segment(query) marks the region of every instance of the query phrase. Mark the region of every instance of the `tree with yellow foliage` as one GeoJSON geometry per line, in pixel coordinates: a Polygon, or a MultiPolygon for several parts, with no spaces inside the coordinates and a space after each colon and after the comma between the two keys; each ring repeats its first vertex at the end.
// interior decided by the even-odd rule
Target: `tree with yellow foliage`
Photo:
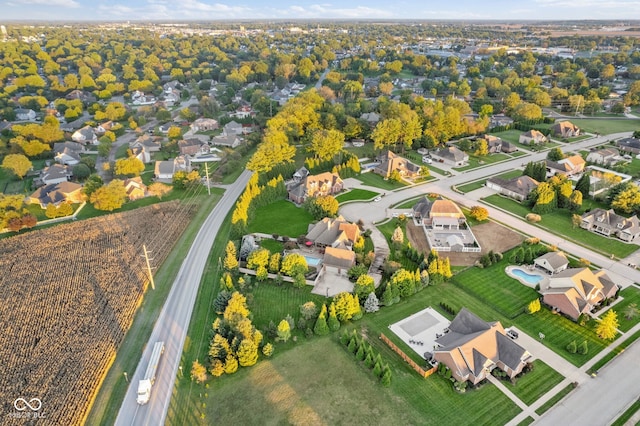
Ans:
{"type": "Polygon", "coordinates": [[[613,310],[609,310],[602,318],[598,323],[596,330],[597,335],[602,339],[611,340],[615,338],[617,334],[617,329],[619,325],[617,317],[617,313],[613,310]]]}

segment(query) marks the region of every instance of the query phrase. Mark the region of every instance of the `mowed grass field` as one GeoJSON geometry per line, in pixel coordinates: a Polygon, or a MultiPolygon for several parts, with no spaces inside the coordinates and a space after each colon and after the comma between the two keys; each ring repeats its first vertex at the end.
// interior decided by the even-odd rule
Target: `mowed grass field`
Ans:
{"type": "Polygon", "coordinates": [[[530,405],[536,401],[563,380],[563,376],[552,368],[540,360],[533,361],[533,370],[517,379],[515,385],[508,381],[502,381],[505,386],[527,405],[530,405]]]}
{"type": "MultiPolygon", "coordinates": [[[[624,299],[617,303],[608,310],[616,311],[619,324],[619,330],[624,332],[628,331],[640,321],[640,312],[630,319],[625,319],[625,311],[631,304],[635,304],[636,308],[640,311],[640,288],[633,286],[620,290],[620,296],[624,299]]],[[[600,317],[602,317],[601,313],[600,317]]]]}
{"type": "Polygon", "coordinates": [[[353,189],[348,192],[340,195],[335,198],[340,204],[347,201],[362,200],[370,200],[379,195],[379,192],[372,191],[360,189],[353,189]]]}
{"type": "MultiPolygon", "coordinates": [[[[493,386],[489,385],[462,395],[454,392],[450,382],[437,375],[424,379],[402,365],[390,364],[393,372],[392,385],[388,388],[382,387],[371,373],[364,368],[331,335],[298,343],[294,348],[247,369],[241,369],[235,375],[212,382],[209,389],[201,389],[209,395],[205,413],[206,424],[280,425],[285,424],[324,424],[328,425],[375,424],[504,424],[521,410],[493,386]]],[[[369,340],[374,344],[379,343],[372,335],[369,340]]],[[[381,355],[387,361],[390,354],[385,352],[381,355]]]]}
{"type": "Polygon", "coordinates": [[[407,185],[406,184],[390,180],[386,180],[381,176],[372,172],[360,174],[360,175],[354,177],[366,185],[371,186],[385,190],[391,190],[401,188],[407,185]]]}
{"type": "Polygon", "coordinates": [[[640,120],[636,119],[615,120],[597,119],[571,119],[571,122],[586,132],[593,133],[599,133],[603,135],[624,132],[632,132],[640,129],[640,120]]]}
{"type": "Polygon", "coordinates": [[[305,209],[285,200],[281,200],[261,207],[256,210],[254,219],[249,224],[249,232],[284,235],[294,238],[302,234],[306,234],[309,223],[313,222],[313,218],[305,209]]]}
{"type": "Polygon", "coordinates": [[[510,254],[507,252],[501,261],[486,268],[472,267],[456,275],[452,278],[452,282],[491,306],[499,312],[509,318],[514,318],[523,313],[529,302],[538,298],[539,296],[535,290],[520,283],[506,274],[504,268],[510,264],[508,259],[510,254]]]}

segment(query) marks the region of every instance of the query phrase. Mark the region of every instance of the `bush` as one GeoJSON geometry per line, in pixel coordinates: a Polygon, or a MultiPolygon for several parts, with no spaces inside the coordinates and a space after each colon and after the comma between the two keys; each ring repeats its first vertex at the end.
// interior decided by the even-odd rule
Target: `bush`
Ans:
{"type": "Polygon", "coordinates": [[[575,341],[576,340],[573,340],[567,345],[566,350],[570,353],[575,354],[577,350],[577,345],[575,341]]]}
{"type": "Polygon", "coordinates": [[[525,216],[525,217],[527,221],[534,223],[540,222],[541,220],[541,216],[537,214],[533,213],[530,213],[525,216]]]}
{"type": "Polygon", "coordinates": [[[578,348],[578,353],[584,355],[588,354],[588,343],[585,339],[580,345],[578,348]]]}

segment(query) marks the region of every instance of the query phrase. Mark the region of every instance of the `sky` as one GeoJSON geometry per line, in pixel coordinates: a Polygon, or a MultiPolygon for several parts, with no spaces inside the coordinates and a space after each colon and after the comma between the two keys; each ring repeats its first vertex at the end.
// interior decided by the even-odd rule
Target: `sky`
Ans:
{"type": "Polygon", "coordinates": [[[640,0],[396,0],[349,0],[336,2],[316,0],[14,0],[0,0],[0,22],[13,20],[68,21],[77,20],[108,21],[140,21],[155,20],[162,21],[199,20],[282,19],[423,19],[428,20],[447,19],[484,20],[488,19],[505,20],[531,20],[640,19],[640,0]]]}

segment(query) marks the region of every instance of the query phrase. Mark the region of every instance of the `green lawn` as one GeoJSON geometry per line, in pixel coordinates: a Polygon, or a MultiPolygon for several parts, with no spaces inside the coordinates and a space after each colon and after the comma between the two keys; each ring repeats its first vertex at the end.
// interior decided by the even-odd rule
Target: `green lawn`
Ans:
{"type": "Polygon", "coordinates": [[[557,143],[551,142],[545,144],[539,147],[526,145],[519,142],[519,137],[524,132],[514,129],[498,132],[492,132],[491,134],[514,144],[519,148],[524,149],[528,151],[541,151],[550,149],[558,145],[557,143]]]}
{"type": "Polygon", "coordinates": [[[629,346],[633,343],[640,338],[640,331],[636,331],[632,336],[626,336],[624,340],[610,352],[598,361],[592,365],[592,366],[587,372],[588,374],[597,373],[600,368],[601,368],[621,353],[629,346]]]}
{"type": "Polygon", "coordinates": [[[267,249],[272,253],[281,253],[283,249],[284,245],[282,242],[271,239],[265,238],[260,241],[260,246],[267,249]]]}
{"type": "Polygon", "coordinates": [[[281,200],[256,209],[254,218],[249,224],[249,232],[257,232],[271,234],[285,235],[294,238],[307,232],[308,226],[313,220],[312,216],[304,209],[286,200],[281,200]]]}
{"type": "Polygon", "coordinates": [[[516,280],[508,276],[503,269],[510,264],[508,251],[501,261],[489,267],[485,268],[472,267],[454,276],[452,282],[492,307],[497,311],[509,318],[514,318],[523,313],[527,305],[533,300],[539,297],[538,293],[533,289],[521,284],[516,280]]]}
{"type": "Polygon", "coordinates": [[[571,122],[586,132],[593,133],[599,133],[603,135],[622,132],[631,132],[640,129],[640,120],[636,119],[617,120],[595,119],[572,119],[571,122]]]}
{"type": "Polygon", "coordinates": [[[413,208],[417,202],[418,202],[423,199],[424,196],[420,195],[422,196],[415,197],[404,201],[394,206],[393,207],[393,208],[398,209],[406,209],[413,208]]]}
{"type": "Polygon", "coordinates": [[[379,175],[372,172],[367,172],[354,177],[366,185],[376,187],[385,190],[392,190],[404,187],[407,184],[389,180],[384,180],[382,176],[379,175]]]}
{"type": "Polygon", "coordinates": [[[484,424],[492,422],[503,424],[521,411],[492,385],[464,395],[453,393],[450,382],[435,376],[426,380],[392,364],[393,377],[391,388],[385,388],[330,336],[297,343],[290,351],[275,354],[272,359],[260,361],[256,366],[240,370],[232,376],[212,381],[208,387],[194,385],[191,399],[179,402],[174,398],[169,408],[167,425],[198,424],[234,424],[257,425],[306,424],[484,424]],[[309,362],[319,357],[318,362],[309,362]]]}
{"type": "Polygon", "coordinates": [[[345,149],[345,150],[354,154],[359,158],[369,158],[373,160],[375,157],[375,151],[372,143],[365,143],[365,145],[361,147],[349,147],[345,149]]]}
{"type": "MultiPolygon", "coordinates": [[[[637,250],[637,246],[632,244],[627,244],[615,238],[608,238],[580,228],[578,227],[574,228],[571,223],[571,213],[566,209],[558,209],[550,213],[543,215],[541,221],[533,225],[549,230],[557,234],[565,237],[569,240],[603,254],[608,256],[612,254],[616,257],[623,258],[637,250]]],[[[532,211],[527,207],[511,199],[495,194],[483,199],[483,201],[508,211],[523,218],[532,211]]],[[[583,204],[581,212],[588,208],[601,207],[590,200],[586,200],[583,204]]]]}
{"type": "MultiPolygon", "coordinates": [[[[486,179],[482,179],[477,181],[464,184],[456,187],[460,192],[466,193],[480,188],[484,186],[486,182],[486,179]]],[[[522,170],[511,170],[511,171],[503,173],[494,177],[506,179],[510,179],[516,177],[522,176],[522,170]]]]}
{"type": "MultiPolygon", "coordinates": [[[[617,313],[619,324],[618,329],[624,332],[628,331],[640,321],[640,315],[637,315],[629,320],[625,318],[624,311],[632,302],[640,312],[640,289],[634,286],[630,286],[620,291],[620,296],[624,299],[611,308],[613,310],[617,313]]],[[[602,317],[603,313],[599,316],[602,317]]]]}
{"type": "Polygon", "coordinates": [[[514,385],[509,381],[503,381],[504,385],[520,399],[526,404],[530,405],[536,401],[564,379],[562,375],[540,360],[533,361],[533,370],[518,378],[514,385]]]}
{"type": "Polygon", "coordinates": [[[372,191],[360,189],[353,189],[349,191],[336,197],[337,200],[340,204],[346,201],[363,200],[371,200],[380,193],[372,191]]]}
{"type": "MultiPolygon", "coordinates": [[[[267,281],[253,288],[250,293],[253,301],[248,306],[253,315],[253,322],[256,327],[264,330],[272,319],[276,325],[288,315],[291,315],[297,323],[300,316],[300,305],[312,300],[319,309],[326,300],[325,297],[310,293],[313,286],[306,286],[300,289],[294,288],[291,283],[285,283],[279,286],[271,281],[267,281]]],[[[303,330],[292,330],[294,335],[299,334],[299,338],[303,338],[303,330]]],[[[313,328],[313,323],[306,325],[310,328],[313,328]]]]}
{"type": "Polygon", "coordinates": [[[529,416],[520,422],[517,426],[527,426],[531,424],[535,421],[531,416],[529,416]]]}
{"type": "Polygon", "coordinates": [[[569,384],[545,403],[541,407],[536,410],[536,414],[541,415],[550,409],[567,395],[575,388],[573,384],[569,384]]]}
{"type": "Polygon", "coordinates": [[[117,159],[126,158],[127,156],[127,152],[130,148],[129,144],[125,144],[117,148],[115,155],[116,160],[117,159]]]}
{"type": "Polygon", "coordinates": [[[509,155],[501,153],[497,153],[489,155],[480,157],[475,155],[469,155],[469,160],[468,165],[461,167],[457,167],[453,169],[459,171],[464,171],[476,168],[485,166],[499,162],[504,161],[511,159],[509,155]]]}
{"type": "Polygon", "coordinates": [[[522,314],[513,320],[514,324],[520,329],[524,331],[531,336],[537,337],[541,331],[545,336],[542,343],[564,358],[568,361],[577,366],[581,366],[598,353],[610,343],[599,338],[594,331],[595,327],[595,321],[591,321],[585,326],[581,326],[565,317],[558,314],[553,314],[547,307],[543,307],[540,311],[534,314],[522,314]],[[586,339],[588,346],[588,353],[584,355],[578,353],[572,354],[565,349],[570,342],[575,341],[578,345],[582,343],[586,339]]]}

